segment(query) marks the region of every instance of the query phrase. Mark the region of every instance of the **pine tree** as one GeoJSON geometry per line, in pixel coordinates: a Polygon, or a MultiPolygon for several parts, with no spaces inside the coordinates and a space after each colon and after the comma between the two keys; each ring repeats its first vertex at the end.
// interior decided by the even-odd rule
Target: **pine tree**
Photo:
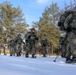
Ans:
{"type": "Polygon", "coordinates": [[[13,7],[13,5],[7,1],[0,4],[0,26],[2,30],[1,32],[2,36],[1,34],[1,39],[5,39],[6,42],[8,40],[6,39],[13,38],[19,33],[24,33],[26,31],[26,27],[27,25],[25,21],[25,18],[23,18],[24,13],[23,15],[21,8],[19,6],[17,7],[13,7]]]}
{"type": "Polygon", "coordinates": [[[52,23],[55,24],[57,23],[59,15],[59,8],[57,3],[52,3],[48,9],[49,12],[52,19],[52,23]]]}
{"type": "Polygon", "coordinates": [[[40,39],[40,41],[45,39],[46,38],[47,38],[50,44],[50,48],[51,46],[50,50],[53,54],[53,50],[57,48],[58,46],[59,41],[60,33],[57,27],[57,25],[56,25],[58,20],[57,17],[59,17],[58,12],[59,9],[56,3],[54,5],[54,3],[48,8],[49,7],[45,8],[45,9],[43,13],[42,12],[42,16],[39,21],[36,25],[38,25],[38,32],[40,39]]]}

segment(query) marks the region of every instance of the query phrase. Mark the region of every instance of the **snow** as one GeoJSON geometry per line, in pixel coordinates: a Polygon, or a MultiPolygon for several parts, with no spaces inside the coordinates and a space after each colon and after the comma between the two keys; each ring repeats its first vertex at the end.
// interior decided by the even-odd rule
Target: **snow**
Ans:
{"type": "Polygon", "coordinates": [[[76,64],[66,64],[65,62],[65,58],[58,57],[56,62],[53,62],[53,61],[55,58],[55,56],[52,56],[48,57],[50,56],[47,57],[37,56],[37,58],[32,58],[28,57],[30,58],[25,58],[24,56],[18,57],[14,56],[0,55],[0,75],[76,75],[76,64]]]}

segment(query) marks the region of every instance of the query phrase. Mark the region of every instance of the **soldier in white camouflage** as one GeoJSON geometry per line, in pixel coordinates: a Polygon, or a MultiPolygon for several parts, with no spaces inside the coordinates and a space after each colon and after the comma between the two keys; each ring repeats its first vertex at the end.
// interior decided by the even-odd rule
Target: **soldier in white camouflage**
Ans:
{"type": "Polygon", "coordinates": [[[66,62],[70,62],[76,60],[76,9],[72,10],[71,12],[66,19],[64,23],[64,25],[65,29],[70,28],[70,32],[69,32],[67,40],[68,40],[69,44],[69,48],[67,52],[66,61],[66,62]],[[72,60],[71,58],[72,55],[72,60]]]}
{"type": "Polygon", "coordinates": [[[62,42],[63,43],[63,46],[65,45],[65,48],[64,48],[66,52],[66,55],[65,56],[66,56],[66,62],[69,63],[75,60],[76,57],[76,42],[75,41],[76,41],[76,9],[73,9],[73,10],[69,10],[65,12],[64,16],[63,16],[64,18],[61,17],[62,20],[62,22],[58,22],[58,25],[61,30],[66,32],[66,35],[63,41],[62,42]],[[72,58],[71,58],[72,55],[72,58]],[[66,15],[66,16],[65,15],[66,15]],[[66,45],[65,44],[66,44],[66,45]]]}

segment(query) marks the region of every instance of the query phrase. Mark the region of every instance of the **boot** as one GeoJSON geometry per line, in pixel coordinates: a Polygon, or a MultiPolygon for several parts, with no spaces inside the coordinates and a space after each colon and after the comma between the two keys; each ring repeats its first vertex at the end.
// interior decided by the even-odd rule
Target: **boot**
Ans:
{"type": "Polygon", "coordinates": [[[33,54],[32,53],[32,58],[36,58],[37,57],[33,54]]]}
{"type": "Polygon", "coordinates": [[[30,55],[26,54],[25,57],[28,58],[29,56],[30,55]]]}
{"type": "Polygon", "coordinates": [[[44,57],[46,57],[45,53],[43,56],[44,57]]]}
{"type": "Polygon", "coordinates": [[[71,63],[72,62],[70,58],[66,58],[66,63],[71,63]]]}
{"type": "Polygon", "coordinates": [[[9,55],[12,56],[12,54],[9,55]]]}
{"type": "Polygon", "coordinates": [[[76,57],[73,57],[72,59],[72,63],[76,63],[76,57]]]}

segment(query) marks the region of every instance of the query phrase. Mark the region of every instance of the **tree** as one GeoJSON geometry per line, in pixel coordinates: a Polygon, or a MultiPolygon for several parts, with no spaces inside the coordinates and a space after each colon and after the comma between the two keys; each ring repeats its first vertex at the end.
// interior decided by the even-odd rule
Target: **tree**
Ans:
{"type": "Polygon", "coordinates": [[[16,34],[17,36],[18,33],[22,33],[22,34],[26,31],[26,27],[27,25],[25,21],[25,18],[23,18],[24,13],[23,15],[21,8],[19,6],[16,8],[15,6],[14,8],[12,4],[11,4],[7,1],[0,4],[0,26],[2,30],[1,32],[3,36],[1,36],[1,38],[6,40],[6,39],[10,38],[14,38],[16,34]]]}
{"type": "Polygon", "coordinates": [[[58,3],[52,3],[48,9],[48,10],[50,14],[51,19],[52,17],[52,22],[53,24],[57,24],[58,19],[59,15],[59,8],[57,4],[58,3]]]}
{"type": "MultiPolygon", "coordinates": [[[[56,25],[57,23],[57,17],[60,17],[56,14],[58,14],[58,11],[59,9],[56,4],[53,3],[48,9],[48,7],[46,8],[45,9],[43,13],[42,14],[42,18],[41,16],[39,22],[36,23],[37,26],[38,24],[38,32],[40,39],[40,41],[45,39],[46,38],[47,38],[50,44],[50,50],[53,54],[53,49],[56,49],[58,46],[59,41],[60,33],[56,25]]],[[[34,22],[34,24],[35,24],[35,23],[34,22]]]]}

